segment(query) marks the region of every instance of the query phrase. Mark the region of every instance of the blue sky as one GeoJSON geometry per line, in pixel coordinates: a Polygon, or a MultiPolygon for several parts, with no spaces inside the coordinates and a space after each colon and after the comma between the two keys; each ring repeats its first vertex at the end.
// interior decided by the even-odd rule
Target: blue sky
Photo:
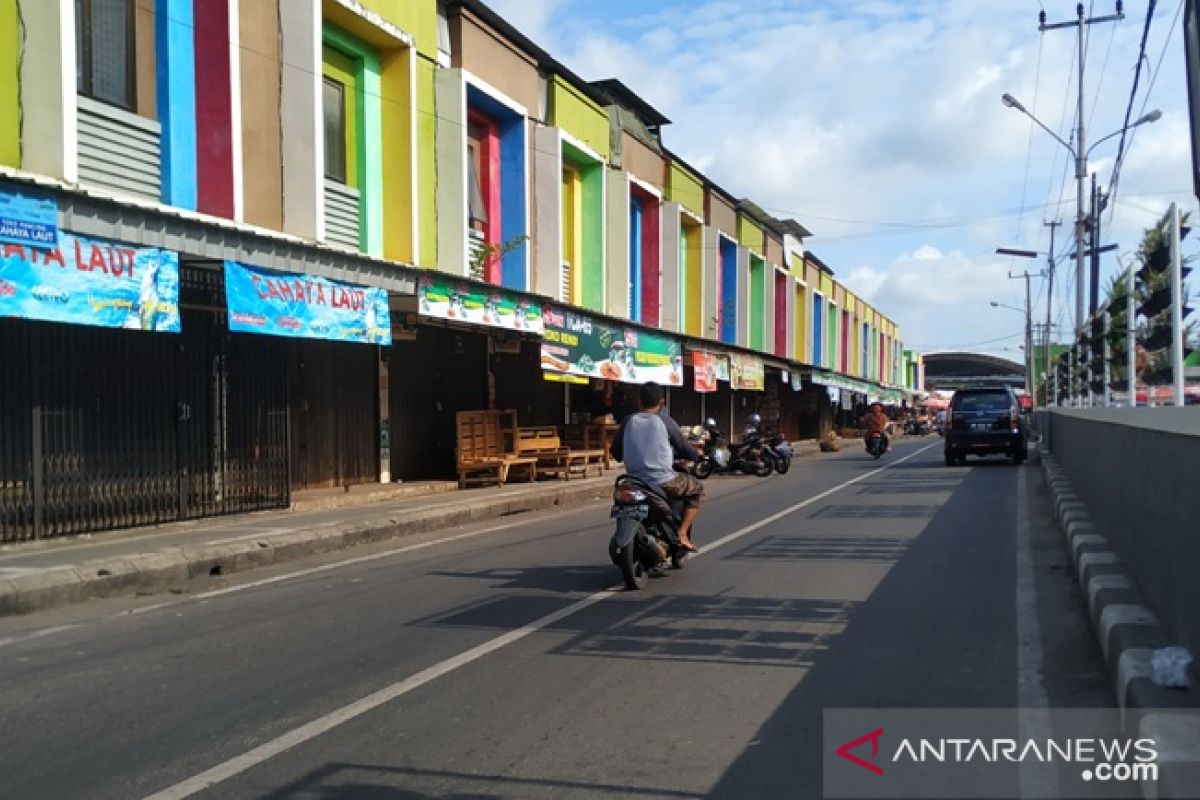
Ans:
{"type": "MultiPolygon", "coordinates": [[[[1039,268],[1043,263],[994,255],[998,245],[1045,251],[1050,244],[1043,220],[1060,219],[1058,252],[1069,242],[1076,193],[1066,150],[1019,113],[1001,106],[1000,95],[1009,91],[1063,138],[1070,140],[1074,114],[1074,30],[1038,32],[1037,12],[1044,7],[1051,22],[1075,18],[1075,0],[860,0],[853,2],[693,0],[491,0],[492,7],[586,80],[617,77],[674,121],[663,133],[667,145],[735,195],[747,196],[778,216],[792,216],[816,234],[806,243],[848,284],[900,323],[906,341],[926,351],[971,348],[1021,359],[1022,318],[1014,312],[990,308],[989,301],[1023,306],[1023,281],[1008,279],[1007,272],[1039,268]]],[[[1160,122],[1140,128],[1129,145],[1113,207],[1103,221],[1121,254],[1131,250],[1172,200],[1193,210],[1186,94],[1178,0],[1158,1],[1133,116],[1157,107],[1164,113],[1160,122]]],[[[1090,29],[1085,62],[1085,120],[1089,143],[1122,127],[1148,4],[1129,0],[1124,21],[1090,29]]],[[[1056,275],[1054,318],[1069,325],[1073,299],[1073,265],[1064,263],[1056,275]]],[[[1094,150],[1090,165],[1107,187],[1118,142],[1114,139],[1094,150]]],[[[1045,320],[1045,283],[1037,280],[1035,319],[1045,320]]],[[[1112,14],[1113,0],[1091,0],[1091,15],[1112,14]]],[[[1109,255],[1101,285],[1120,267],[1109,255]]]]}

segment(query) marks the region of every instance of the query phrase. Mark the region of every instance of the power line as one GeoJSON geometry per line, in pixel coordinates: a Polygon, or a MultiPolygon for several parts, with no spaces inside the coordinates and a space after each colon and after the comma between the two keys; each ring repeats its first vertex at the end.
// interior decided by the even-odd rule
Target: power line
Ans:
{"type": "MultiPolygon", "coordinates": [[[[1024,170],[1020,205],[1023,209],[1025,203],[1034,134],[1034,126],[1031,119],[1029,126],[1029,133],[1027,141],[1027,151],[1024,170]]],[[[1040,83],[1040,74],[1045,37],[1043,33],[1039,38],[1039,44],[1037,62],[1035,73],[1035,84],[1032,104],[1035,112],[1037,108],[1040,83]]],[[[1021,229],[1024,213],[1018,215],[1015,237],[1017,241],[1021,241],[1021,229]]]]}
{"type": "MultiPolygon", "coordinates": [[[[1135,74],[1125,114],[1116,157],[1113,168],[1107,193],[1115,211],[1115,194],[1119,173],[1124,159],[1126,138],[1141,76],[1142,65],[1146,57],[1146,48],[1157,0],[1148,0],[1148,7],[1135,68],[1135,74]]],[[[1112,218],[1110,213],[1110,223],[1112,218]]]]}

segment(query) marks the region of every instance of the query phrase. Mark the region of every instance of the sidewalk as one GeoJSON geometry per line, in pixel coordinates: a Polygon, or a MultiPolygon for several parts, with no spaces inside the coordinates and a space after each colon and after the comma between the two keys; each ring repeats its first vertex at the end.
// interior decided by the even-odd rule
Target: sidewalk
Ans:
{"type": "Polygon", "coordinates": [[[604,477],[505,486],[461,491],[433,481],[414,497],[417,487],[365,487],[359,491],[339,489],[304,494],[293,510],[269,511],[0,546],[0,616],[26,613],[95,599],[179,589],[194,577],[229,574],[340,549],[520,513],[594,501],[608,496],[617,471],[611,469],[604,477]]]}

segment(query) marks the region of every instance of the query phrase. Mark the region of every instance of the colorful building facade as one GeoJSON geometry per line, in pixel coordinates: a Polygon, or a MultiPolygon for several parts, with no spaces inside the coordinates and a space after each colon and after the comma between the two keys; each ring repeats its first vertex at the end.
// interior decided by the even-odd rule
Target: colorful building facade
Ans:
{"type": "MultiPolygon", "coordinates": [[[[834,279],[833,270],[804,246],[810,231],[722,187],[670,151],[663,140],[669,120],[618,80],[584,81],[478,0],[286,0],[158,0],[0,0],[0,199],[58,237],[57,255],[71,242],[171,266],[158,308],[176,308],[178,327],[134,334],[96,315],[68,319],[33,295],[16,311],[0,306],[0,334],[7,352],[0,422],[33,433],[0,451],[0,480],[28,488],[0,516],[8,539],[283,505],[292,491],[445,472],[454,408],[517,407],[530,419],[562,423],[580,415],[581,396],[562,386],[664,379],[680,413],[742,415],[760,406],[796,435],[814,435],[832,397],[897,400],[920,387],[919,357],[904,348],[898,326],[834,279]],[[570,318],[579,327],[621,333],[606,367],[563,350],[557,322],[570,318]],[[113,431],[137,467],[122,475],[97,435],[104,408],[142,408],[113,431]],[[135,500],[118,502],[59,486],[65,462],[135,500]],[[309,319],[295,309],[343,298],[354,322],[309,319]],[[277,315],[243,306],[233,287],[244,278],[259,304],[291,304],[277,315]],[[133,383],[105,379],[130,372],[173,376],[148,394],[133,383]],[[37,408],[72,425],[28,424],[37,408]],[[713,359],[721,366],[710,384],[696,373],[713,359]],[[48,459],[23,475],[35,451],[48,459]]],[[[37,241],[4,244],[4,277],[48,268],[37,241]]],[[[68,291],[31,280],[13,289],[60,298],[68,291]]],[[[145,288],[119,301],[148,319],[145,288]]],[[[87,280],[134,276],[93,266],[87,280]]]]}

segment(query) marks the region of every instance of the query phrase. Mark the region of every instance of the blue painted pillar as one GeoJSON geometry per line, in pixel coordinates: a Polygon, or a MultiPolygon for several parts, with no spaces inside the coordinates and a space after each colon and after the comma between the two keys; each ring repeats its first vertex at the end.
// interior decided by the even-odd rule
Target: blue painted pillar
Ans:
{"type": "Polygon", "coordinates": [[[155,0],[156,78],[157,110],[161,127],[162,199],[165,204],[189,210],[197,209],[196,111],[193,0],[155,0]]]}
{"type": "Polygon", "coordinates": [[[526,208],[526,155],[528,151],[526,140],[526,123],[524,117],[513,115],[509,120],[501,122],[500,149],[502,245],[513,244],[513,249],[504,255],[502,261],[501,282],[504,287],[523,291],[527,290],[527,239],[529,231],[526,208]]]}

